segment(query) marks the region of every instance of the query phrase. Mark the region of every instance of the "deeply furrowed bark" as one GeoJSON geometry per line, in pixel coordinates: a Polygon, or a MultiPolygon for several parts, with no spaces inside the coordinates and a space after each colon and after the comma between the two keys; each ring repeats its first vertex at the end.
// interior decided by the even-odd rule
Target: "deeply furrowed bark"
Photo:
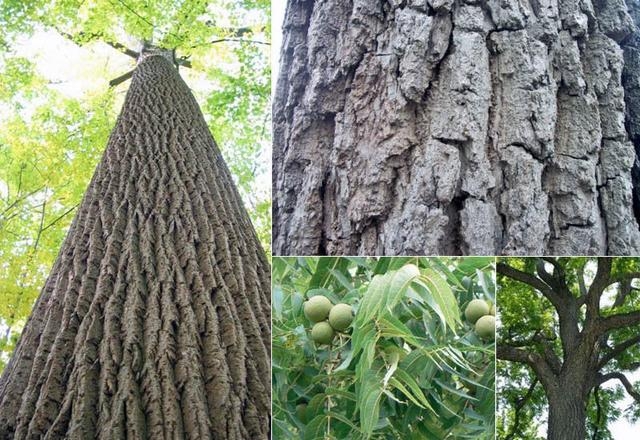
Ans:
{"type": "Polygon", "coordinates": [[[633,20],[640,21],[636,0],[486,0],[393,0],[290,0],[285,20],[281,67],[274,105],[274,254],[485,254],[628,255],[640,252],[640,235],[632,204],[640,216],[640,165],[630,172],[636,158],[632,140],[640,150],[640,104],[638,32],[633,20]]]}
{"type": "Polygon", "coordinates": [[[13,356],[0,380],[0,438],[5,439],[146,439],[267,439],[270,431],[270,268],[230,175],[191,93],[169,61],[160,56],[151,56],[139,62],[121,114],[68,235],[13,356]]]}

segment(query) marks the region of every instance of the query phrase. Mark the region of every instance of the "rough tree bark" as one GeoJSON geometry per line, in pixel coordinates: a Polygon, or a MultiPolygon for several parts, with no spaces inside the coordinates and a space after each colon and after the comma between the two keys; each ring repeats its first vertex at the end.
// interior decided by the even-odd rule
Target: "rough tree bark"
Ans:
{"type": "Polygon", "coordinates": [[[193,96],[169,60],[152,53],[139,61],[121,114],[55,264],[7,368],[0,379],[0,438],[5,439],[214,439],[268,439],[270,428],[270,268],[235,186],[193,96]]]}
{"type": "Polygon", "coordinates": [[[610,313],[605,317],[600,314],[601,298],[606,289],[617,283],[627,286],[618,288],[614,303],[616,307],[625,305],[631,288],[631,280],[640,278],[640,273],[630,273],[620,279],[611,275],[612,263],[611,258],[600,258],[593,282],[585,287],[583,269],[572,275],[565,274],[562,263],[548,257],[547,262],[555,267],[550,273],[543,260],[539,260],[535,274],[521,271],[504,262],[497,263],[497,272],[502,276],[521,282],[535,289],[554,306],[558,324],[557,335],[561,341],[561,351],[555,349],[554,338],[550,339],[537,332],[529,339],[509,334],[509,340],[500,339],[497,343],[496,355],[498,359],[526,364],[531,368],[544,389],[549,404],[547,440],[584,440],[586,436],[587,403],[591,392],[607,380],[619,379],[629,394],[640,404],[640,394],[632,388],[624,374],[613,370],[623,364],[613,362],[627,350],[640,342],[640,335],[632,336],[614,346],[608,344],[609,336],[618,330],[640,326],[640,310],[623,313],[610,313]],[[572,292],[568,286],[574,281],[569,281],[569,275],[573,280],[582,278],[580,292],[572,292]]]}
{"type": "MultiPolygon", "coordinates": [[[[285,19],[281,66],[274,104],[274,254],[417,254],[626,255],[640,252],[640,235],[632,207],[633,193],[631,170],[636,156],[630,137],[640,150],[640,38],[629,10],[640,23],[637,0],[491,0],[289,0],[285,19]]],[[[640,208],[640,165],[634,173],[636,201],[640,208]]]]}

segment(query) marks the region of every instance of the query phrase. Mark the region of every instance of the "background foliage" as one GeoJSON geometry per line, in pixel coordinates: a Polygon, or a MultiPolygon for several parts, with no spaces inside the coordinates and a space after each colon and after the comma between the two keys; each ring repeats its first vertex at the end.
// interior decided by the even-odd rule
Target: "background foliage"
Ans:
{"type": "Polygon", "coordinates": [[[479,340],[471,326],[461,321],[461,310],[472,298],[481,297],[494,301],[493,258],[321,258],[273,258],[273,385],[274,439],[341,439],[374,438],[378,439],[419,438],[494,439],[494,343],[479,340]],[[352,332],[340,335],[329,350],[326,346],[316,347],[309,337],[310,324],[302,312],[304,299],[317,294],[325,295],[334,303],[345,302],[352,305],[356,312],[352,332]],[[296,407],[302,403],[308,403],[304,414],[296,414],[296,407]],[[414,273],[415,268],[406,264],[419,265],[419,274],[414,273]]]}
{"type": "Polygon", "coordinates": [[[104,42],[118,43],[138,51],[144,38],[166,48],[175,48],[178,56],[190,60],[193,69],[181,68],[180,72],[190,86],[233,174],[265,249],[269,249],[270,225],[270,122],[269,118],[270,70],[269,64],[270,4],[269,0],[159,0],[74,0],[34,1],[8,0],[0,3],[0,195],[0,372],[5,365],[34,302],[44,282],[95,167],[105,147],[129,82],[110,89],[108,81],[135,67],[135,61],[104,42]],[[85,65],[64,64],[64,58],[77,53],[84,54],[85,65]],[[41,40],[44,60],[30,55],[41,40]],[[63,78],[55,77],[61,68],[47,62],[52,59],[62,66],[63,78]],[[66,84],[68,78],[82,78],[77,84],[66,84]]]}

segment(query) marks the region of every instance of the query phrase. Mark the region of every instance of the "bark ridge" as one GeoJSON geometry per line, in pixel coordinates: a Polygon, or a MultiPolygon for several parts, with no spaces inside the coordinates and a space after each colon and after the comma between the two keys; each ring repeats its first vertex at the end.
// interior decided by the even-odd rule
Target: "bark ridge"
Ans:
{"type": "Polygon", "coordinates": [[[285,18],[281,65],[274,103],[274,254],[330,254],[411,254],[630,255],[640,252],[640,233],[632,205],[640,215],[640,173],[633,144],[640,149],[640,65],[637,23],[640,19],[636,0],[429,0],[425,1],[403,0],[290,0],[285,18]]]}
{"type": "Polygon", "coordinates": [[[5,439],[214,439],[267,439],[270,431],[270,268],[230,175],[192,94],[171,63],[161,56],[149,56],[138,64],[122,111],[65,242],[11,360],[0,380],[0,438],[5,439]]]}

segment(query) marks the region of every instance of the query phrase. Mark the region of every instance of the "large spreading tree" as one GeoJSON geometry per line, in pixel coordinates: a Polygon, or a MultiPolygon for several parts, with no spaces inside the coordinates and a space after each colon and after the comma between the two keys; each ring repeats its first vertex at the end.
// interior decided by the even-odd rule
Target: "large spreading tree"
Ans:
{"type": "Polygon", "coordinates": [[[631,172],[640,146],[640,32],[640,4],[635,0],[582,1],[578,0],[460,0],[387,1],[379,0],[289,0],[285,19],[280,74],[274,100],[274,254],[279,255],[456,255],[634,255],[640,251],[640,167],[631,172]]]}
{"type": "Polygon", "coordinates": [[[499,381],[498,437],[502,439],[538,439],[541,419],[547,418],[547,440],[583,440],[588,437],[595,439],[610,439],[609,423],[622,415],[618,407],[625,396],[630,396],[635,402],[626,410],[626,416],[635,421],[640,415],[640,384],[633,382],[629,375],[640,369],[640,258],[581,257],[551,258],[503,258],[497,263],[499,319],[497,350],[499,381]]]}
{"type": "Polygon", "coordinates": [[[0,439],[123,438],[267,439],[270,431],[270,271],[268,261],[232,178],[195,99],[175,66],[189,62],[176,56],[170,39],[154,46],[147,43],[135,54],[137,62],[122,110],[64,242],[9,363],[0,378],[0,439]]]}

